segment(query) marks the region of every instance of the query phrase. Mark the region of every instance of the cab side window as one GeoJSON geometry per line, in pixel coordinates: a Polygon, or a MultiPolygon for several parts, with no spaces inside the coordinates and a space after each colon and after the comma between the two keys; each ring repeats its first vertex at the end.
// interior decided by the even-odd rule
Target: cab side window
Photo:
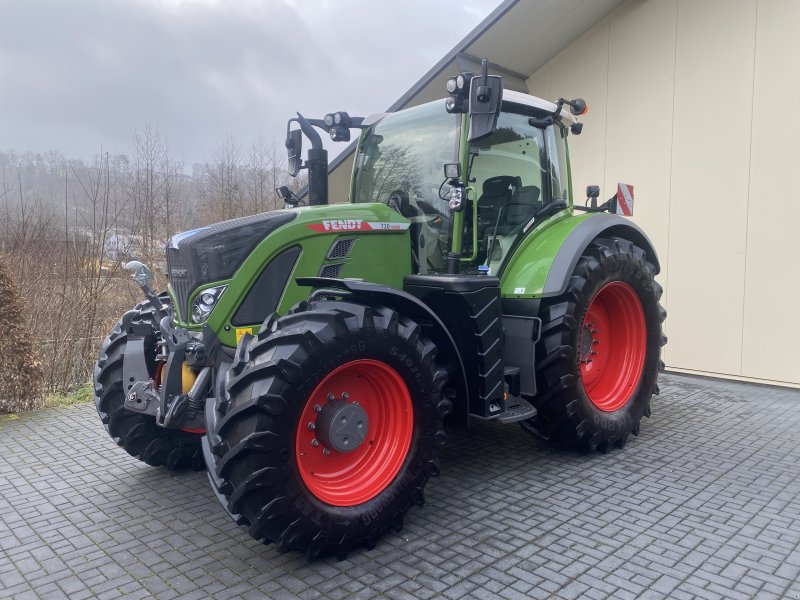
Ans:
{"type": "Polygon", "coordinates": [[[566,139],[566,129],[559,125],[555,125],[547,128],[546,133],[548,147],[550,151],[549,157],[550,163],[550,185],[552,200],[569,202],[570,196],[570,181],[566,139]]]}
{"type": "Polygon", "coordinates": [[[477,200],[474,207],[477,213],[478,261],[487,264],[501,260],[513,240],[505,239],[518,233],[542,206],[545,200],[544,184],[550,176],[542,167],[541,158],[545,150],[544,132],[528,124],[529,116],[504,112],[500,115],[496,131],[489,136],[470,145],[470,159],[469,180],[476,192],[477,200]]]}

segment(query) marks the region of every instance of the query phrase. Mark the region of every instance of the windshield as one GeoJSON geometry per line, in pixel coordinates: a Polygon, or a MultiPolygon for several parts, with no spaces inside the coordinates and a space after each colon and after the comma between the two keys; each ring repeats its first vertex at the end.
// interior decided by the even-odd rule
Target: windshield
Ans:
{"type": "Polygon", "coordinates": [[[439,195],[444,181],[443,167],[445,163],[457,162],[460,116],[446,113],[444,100],[389,114],[365,132],[356,159],[352,193],[354,203],[379,202],[387,203],[412,221],[412,252],[417,271],[442,270],[449,245],[449,229],[450,213],[447,200],[439,195]]]}

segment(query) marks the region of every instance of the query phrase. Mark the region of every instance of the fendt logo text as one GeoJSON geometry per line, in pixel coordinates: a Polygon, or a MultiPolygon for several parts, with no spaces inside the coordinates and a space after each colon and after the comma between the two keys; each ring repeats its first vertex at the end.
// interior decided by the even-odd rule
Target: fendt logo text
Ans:
{"type": "Polygon", "coordinates": [[[322,224],[325,230],[358,230],[363,229],[363,220],[345,219],[347,220],[323,220],[322,224]]]}
{"type": "Polygon", "coordinates": [[[337,231],[354,231],[370,229],[362,219],[327,219],[317,223],[308,224],[308,227],[313,230],[318,232],[337,231]]]}
{"type": "Polygon", "coordinates": [[[396,222],[377,222],[365,221],[361,219],[330,219],[315,223],[310,223],[306,226],[315,232],[348,231],[405,231],[410,225],[410,223],[396,222]]]}

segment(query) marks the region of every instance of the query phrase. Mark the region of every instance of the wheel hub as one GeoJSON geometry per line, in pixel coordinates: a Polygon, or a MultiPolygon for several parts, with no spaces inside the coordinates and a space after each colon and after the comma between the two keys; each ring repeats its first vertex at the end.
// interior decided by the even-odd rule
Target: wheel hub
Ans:
{"type": "Polygon", "coordinates": [[[365,502],[380,494],[399,472],[408,454],[414,429],[414,414],[410,393],[403,379],[392,367],[381,361],[370,359],[358,359],[342,364],[326,375],[310,395],[297,423],[295,449],[298,470],[306,487],[317,499],[335,506],[354,506],[365,502]]]}
{"type": "Polygon", "coordinates": [[[593,347],[600,342],[595,337],[599,332],[592,323],[586,322],[583,326],[580,338],[580,355],[581,363],[587,364],[592,362],[592,356],[597,355],[597,351],[593,347]]]}
{"type": "Polygon", "coordinates": [[[330,448],[339,452],[351,452],[360,447],[367,435],[369,427],[369,421],[366,411],[355,401],[348,401],[336,399],[327,403],[318,414],[314,429],[319,440],[326,448],[330,448]]]}

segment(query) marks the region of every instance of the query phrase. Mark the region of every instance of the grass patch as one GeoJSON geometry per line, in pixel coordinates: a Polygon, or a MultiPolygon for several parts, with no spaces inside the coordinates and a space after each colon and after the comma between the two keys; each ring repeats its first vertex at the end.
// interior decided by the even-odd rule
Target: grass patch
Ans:
{"type": "Polygon", "coordinates": [[[50,394],[46,397],[46,407],[59,407],[68,406],[90,402],[94,399],[93,384],[89,382],[70,392],[50,394]]]}

